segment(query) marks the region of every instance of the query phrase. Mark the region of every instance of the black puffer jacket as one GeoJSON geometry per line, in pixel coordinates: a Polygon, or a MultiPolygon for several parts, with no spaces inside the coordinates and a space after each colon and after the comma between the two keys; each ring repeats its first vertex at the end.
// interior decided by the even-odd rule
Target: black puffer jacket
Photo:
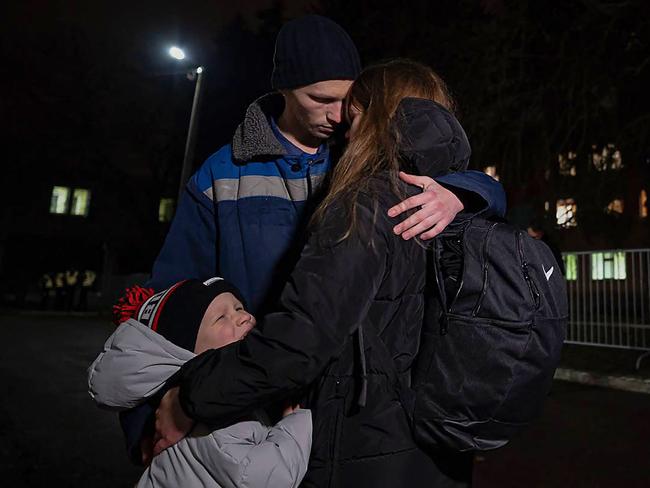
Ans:
{"type": "MultiPolygon", "coordinates": [[[[418,349],[423,309],[423,290],[425,278],[425,250],[416,240],[404,241],[391,231],[397,221],[387,216],[386,211],[401,200],[391,192],[387,177],[373,178],[370,191],[362,194],[357,203],[358,228],[349,238],[338,242],[347,225],[343,208],[332,207],[312,234],[290,279],[284,289],[276,311],[266,316],[244,341],[222,349],[207,352],[184,365],[179,376],[182,408],[194,419],[217,426],[229,423],[260,406],[308,388],[308,405],[314,416],[314,434],[309,470],[303,486],[434,487],[461,486],[471,471],[471,465],[448,459],[440,453],[426,455],[413,442],[407,417],[397,395],[397,375],[410,382],[410,369],[418,349]]],[[[404,157],[410,165],[437,164],[442,172],[466,166],[469,148],[464,132],[453,116],[440,106],[424,100],[409,99],[402,104],[397,123],[402,135],[404,157]]]]}

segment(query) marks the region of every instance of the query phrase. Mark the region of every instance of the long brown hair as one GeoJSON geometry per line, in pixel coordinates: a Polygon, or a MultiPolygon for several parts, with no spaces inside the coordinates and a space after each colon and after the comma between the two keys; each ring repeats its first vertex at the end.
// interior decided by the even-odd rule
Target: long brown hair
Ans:
{"type": "Polygon", "coordinates": [[[388,171],[391,189],[397,196],[404,197],[400,191],[398,174],[400,166],[399,149],[399,134],[394,128],[391,123],[401,99],[412,97],[427,99],[437,102],[453,113],[455,108],[455,104],[443,80],[428,66],[406,59],[398,59],[366,68],[351,87],[346,104],[348,108],[352,106],[361,111],[363,115],[355,132],[350,138],[347,148],[334,168],[328,193],[314,214],[314,222],[321,220],[328,208],[335,202],[341,201],[348,212],[348,227],[341,240],[347,238],[356,226],[356,202],[360,192],[368,191],[369,178],[388,171]]]}

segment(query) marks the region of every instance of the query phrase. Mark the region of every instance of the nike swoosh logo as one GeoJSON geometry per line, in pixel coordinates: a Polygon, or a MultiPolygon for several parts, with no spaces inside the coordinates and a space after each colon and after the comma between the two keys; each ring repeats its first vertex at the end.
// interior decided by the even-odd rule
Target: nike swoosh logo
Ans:
{"type": "Polygon", "coordinates": [[[554,268],[552,265],[551,267],[548,271],[545,269],[543,264],[542,263],[542,268],[544,273],[547,280],[547,282],[550,278],[554,270],[554,268]]]}

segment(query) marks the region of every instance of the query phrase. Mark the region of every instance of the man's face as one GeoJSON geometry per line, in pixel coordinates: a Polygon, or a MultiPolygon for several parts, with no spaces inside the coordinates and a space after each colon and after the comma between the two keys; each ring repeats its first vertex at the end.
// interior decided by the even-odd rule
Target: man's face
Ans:
{"type": "Polygon", "coordinates": [[[297,121],[303,130],[311,136],[318,139],[328,139],[343,119],[343,108],[345,98],[353,82],[349,80],[326,80],[295,89],[282,91],[286,104],[285,109],[291,113],[293,119],[297,121]]]}
{"type": "Polygon", "coordinates": [[[199,354],[209,349],[216,349],[240,340],[255,326],[256,322],[254,317],[245,310],[241,302],[232,293],[221,293],[213,299],[204,314],[197,336],[194,352],[199,354]]]}

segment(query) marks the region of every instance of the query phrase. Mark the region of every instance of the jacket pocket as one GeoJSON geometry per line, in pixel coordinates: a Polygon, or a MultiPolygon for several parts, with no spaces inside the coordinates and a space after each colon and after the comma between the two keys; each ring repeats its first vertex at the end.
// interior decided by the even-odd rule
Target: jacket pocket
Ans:
{"type": "Polygon", "coordinates": [[[531,335],[532,322],[514,322],[482,318],[465,317],[449,314],[447,332],[444,336],[440,336],[432,348],[430,364],[426,375],[428,384],[436,387],[431,393],[435,399],[447,413],[460,418],[475,414],[484,417],[491,417],[496,414],[501,403],[507,396],[512,384],[516,367],[526,351],[531,335]]]}
{"type": "Polygon", "coordinates": [[[511,395],[512,387],[516,386],[521,360],[525,355],[532,336],[532,322],[514,322],[449,314],[446,333],[429,342],[429,365],[424,375],[420,375],[413,385],[416,395],[413,416],[414,437],[419,444],[427,446],[443,446],[459,451],[496,448],[503,444],[501,438],[507,431],[506,438],[518,427],[516,416],[511,416],[512,412],[503,412],[502,407],[511,395]],[[499,428],[498,435],[494,435],[495,426],[499,428]]]}

